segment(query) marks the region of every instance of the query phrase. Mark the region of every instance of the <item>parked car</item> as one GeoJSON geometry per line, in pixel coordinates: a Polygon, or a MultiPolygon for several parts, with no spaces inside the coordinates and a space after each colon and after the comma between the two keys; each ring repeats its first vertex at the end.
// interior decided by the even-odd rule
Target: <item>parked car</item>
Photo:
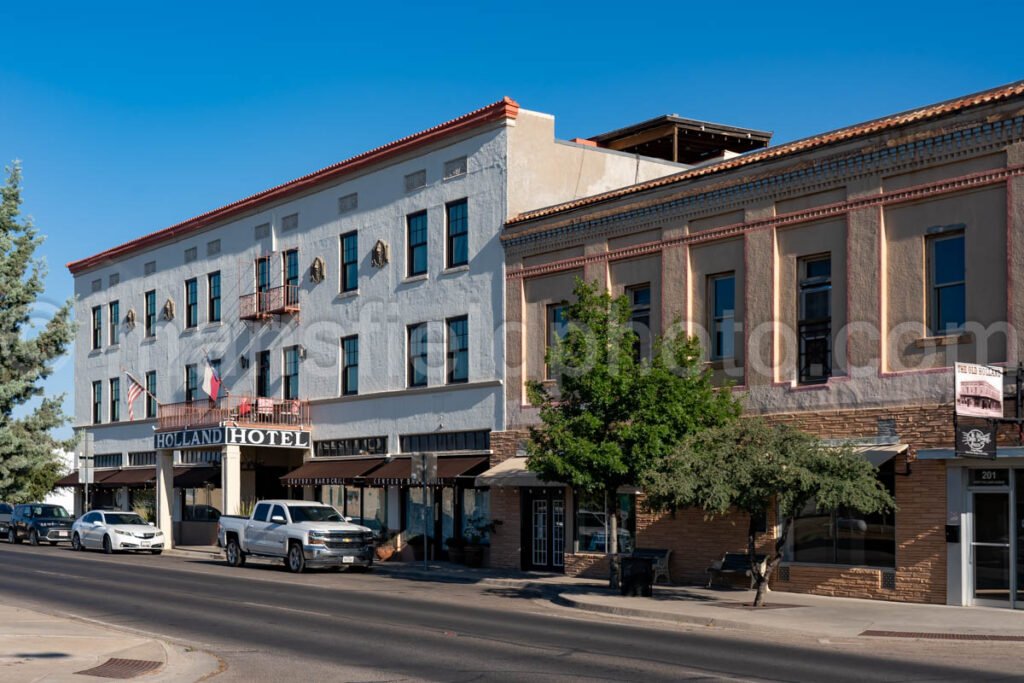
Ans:
{"type": "Polygon", "coordinates": [[[71,543],[74,550],[100,549],[109,554],[119,551],[146,551],[156,555],[161,554],[165,541],[163,532],[151,523],[147,523],[135,512],[103,510],[94,510],[87,513],[73,523],[71,543]]]}
{"type": "Polygon", "coordinates": [[[56,505],[33,503],[15,505],[7,529],[7,540],[11,543],[18,543],[27,538],[32,545],[38,545],[44,541],[54,545],[59,542],[69,542],[71,538],[71,530],[73,519],[63,506],[56,505]]]}
{"type": "Polygon", "coordinates": [[[228,515],[220,516],[218,531],[218,544],[225,549],[227,564],[233,567],[243,566],[247,557],[282,559],[287,569],[295,574],[304,571],[307,567],[322,566],[333,568],[349,567],[366,569],[372,566],[374,555],[373,533],[370,529],[347,522],[335,508],[318,502],[294,500],[269,500],[257,502],[250,518],[228,515]]]}
{"type": "Polygon", "coordinates": [[[0,537],[7,537],[7,530],[12,517],[13,509],[13,505],[6,503],[0,503],[0,537]]]}

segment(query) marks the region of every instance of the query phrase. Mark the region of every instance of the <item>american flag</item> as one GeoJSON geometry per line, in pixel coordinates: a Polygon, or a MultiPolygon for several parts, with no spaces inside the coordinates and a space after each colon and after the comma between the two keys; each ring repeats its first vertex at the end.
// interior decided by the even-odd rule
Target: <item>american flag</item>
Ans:
{"type": "Polygon", "coordinates": [[[133,406],[134,402],[141,394],[145,392],[145,388],[133,377],[130,374],[126,373],[128,380],[128,385],[127,400],[129,421],[134,421],[134,413],[133,406]]]}

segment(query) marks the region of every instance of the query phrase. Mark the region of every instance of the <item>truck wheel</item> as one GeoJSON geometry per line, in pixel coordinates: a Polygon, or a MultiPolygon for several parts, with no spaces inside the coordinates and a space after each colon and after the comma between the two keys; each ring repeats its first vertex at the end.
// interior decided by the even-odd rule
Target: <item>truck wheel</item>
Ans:
{"type": "Polygon", "coordinates": [[[30,532],[29,541],[30,545],[34,546],[38,546],[40,543],[39,535],[37,530],[33,528],[30,532]]]}
{"type": "Polygon", "coordinates": [[[286,564],[288,571],[295,573],[302,573],[305,568],[305,560],[303,551],[301,545],[293,542],[289,546],[286,564]]]}
{"type": "Polygon", "coordinates": [[[113,553],[112,543],[109,535],[105,535],[103,541],[103,552],[108,555],[113,553]]]}
{"type": "Polygon", "coordinates": [[[239,546],[237,539],[233,537],[228,540],[225,552],[227,564],[232,567],[240,567],[245,565],[245,556],[239,546]]]}
{"type": "Polygon", "coordinates": [[[75,551],[84,551],[84,546],[82,545],[80,535],[77,533],[75,533],[72,538],[72,549],[75,551]]]}
{"type": "Polygon", "coordinates": [[[21,539],[17,535],[16,530],[12,527],[8,529],[8,534],[7,538],[9,543],[13,544],[17,544],[21,543],[21,539]]]}

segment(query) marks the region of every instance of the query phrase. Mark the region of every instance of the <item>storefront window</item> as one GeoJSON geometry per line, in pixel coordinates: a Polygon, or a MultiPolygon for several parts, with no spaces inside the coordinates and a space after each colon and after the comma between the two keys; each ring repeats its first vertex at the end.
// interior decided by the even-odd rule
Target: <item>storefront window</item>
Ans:
{"type": "MultiPolygon", "coordinates": [[[[603,494],[576,494],[575,536],[578,552],[607,552],[606,548],[609,531],[608,517],[606,513],[605,498],[603,494]]],[[[618,523],[618,552],[632,552],[636,533],[636,498],[634,494],[617,494],[618,523]]]]}
{"type": "MultiPolygon", "coordinates": [[[[794,520],[791,531],[792,547],[789,560],[800,562],[886,567],[895,567],[895,513],[874,514],[866,515],[855,510],[844,508],[831,512],[820,510],[813,501],[794,520]]],[[[879,468],[878,477],[890,494],[894,496],[894,466],[891,460],[879,468]]]]}
{"type": "MultiPolygon", "coordinates": [[[[462,509],[463,533],[467,521],[474,519],[479,519],[490,520],[489,499],[489,490],[467,489],[462,489],[462,509]]],[[[489,543],[489,533],[485,533],[482,540],[484,544],[489,543]]]]}
{"type": "Polygon", "coordinates": [[[384,488],[365,488],[363,491],[363,513],[362,515],[364,522],[369,523],[375,520],[379,525],[374,525],[374,528],[387,529],[387,490],[384,488]]]}
{"type": "Polygon", "coordinates": [[[405,529],[410,537],[422,535],[426,524],[426,538],[434,538],[434,526],[429,514],[429,506],[430,496],[429,492],[424,498],[425,489],[421,488],[409,488],[407,492],[406,521],[405,529]],[[424,505],[424,499],[429,505],[424,505]]]}

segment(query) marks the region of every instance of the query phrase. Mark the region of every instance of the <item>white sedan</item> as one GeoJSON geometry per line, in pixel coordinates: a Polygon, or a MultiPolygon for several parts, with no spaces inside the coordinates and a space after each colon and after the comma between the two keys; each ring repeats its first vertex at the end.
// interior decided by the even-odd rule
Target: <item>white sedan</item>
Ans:
{"type": "Polygon", "coordinates": [[[162,531],[154,527],[153,523],[146,523],[138,514],[131,512],[96,510],[87,513],[74,522],[72,529],[72,546],[73,550],[101,549],[108,554],[121,550],[140,551],[147,551],[159,556],[164,546],[164,536],[162,531]]]}

